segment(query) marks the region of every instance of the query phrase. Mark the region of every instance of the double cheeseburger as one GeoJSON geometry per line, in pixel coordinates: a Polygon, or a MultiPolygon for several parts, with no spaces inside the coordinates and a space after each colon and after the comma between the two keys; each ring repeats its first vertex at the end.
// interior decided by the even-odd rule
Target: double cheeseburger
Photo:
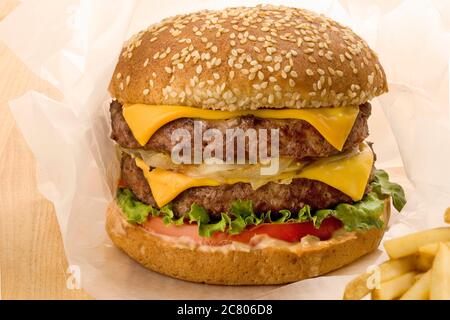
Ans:
{"type": "Polygon", "coordinates": [[[389,218],[391,198],[399,211],[406,202],[401,187],[389,181],[386,172],[374,168],[375,156],[370,143],[364,142],[368,135],[367,120],[371,113],[370,99],[388,91],[385,74],[376,55],[363,40],[349,29],[326,17],[301,9],[284,7],[258,6],[192,13],[166,19],[133,36],[124,46],[110,84],[112,137],[117,143],[121,161],[121,174],[115,199],[108,207],[106,229],[113,242],[127,254],[149,269],[180,279],[213,284],[239,285],[287,283],[324,274],[347,264],[377,248],[389,218]],[[266,139],[250,134],[244,136],[245,161],[236,164],[237,138],[224,153],[217,141],[227,141],[227,132],[245,132],[268,132],[266,139]],[[267,146],[269,158],[256,157],[257,161],[249,161],[251,153],[267,146]],[[263,175],[268,159],[277,160],[276,170],[263,175]],[[214,129],[214,138],[196,135],[198,126],[203,131],[214,129]],[[183,146],[182,159],[191,161],[174,161],[174,149],[179,150],[181,142],[183,146]],[[277,153],[271,143],[276,141],[272,132],[277,133],[277,153]],[[209,158],[195,159],[195,155],[211,154],[209,158]],[[175,138],[180,131],[185,136],[175,138]]]}

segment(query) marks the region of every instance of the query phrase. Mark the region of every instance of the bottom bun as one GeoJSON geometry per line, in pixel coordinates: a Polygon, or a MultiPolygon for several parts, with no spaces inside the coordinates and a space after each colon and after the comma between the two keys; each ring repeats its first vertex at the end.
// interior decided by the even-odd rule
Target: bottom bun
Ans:
{"type": "MultiPolygon", "coordinates": [[[[138,225],[134,225],[127,222],[120,208],[113,201],[109,206],[107,212],[106,229],[113,242],[128,255],[147,268],[165,275],[184,280],[203,283],[227,285],[265,285],[289,283],[321,275],[341,267],[376,249],[384,233],[384,229],[373,229],[351,232],[344,232],[338,231],[338,235],[329,240],[323,241],[314,241],[307,245],[300,243],[289,245],[278,245],[276,240],[273,245],[251,249],[248,245],[246,250],[242,250],[241,246],[232,246],[226,250],[205,250],[204,246],[198,247],[181,246],[176,242],[153,234],[138,225]]],[[[386,199],[382,219],[387,224],[390,214],[390,199],[386,199]]]]}

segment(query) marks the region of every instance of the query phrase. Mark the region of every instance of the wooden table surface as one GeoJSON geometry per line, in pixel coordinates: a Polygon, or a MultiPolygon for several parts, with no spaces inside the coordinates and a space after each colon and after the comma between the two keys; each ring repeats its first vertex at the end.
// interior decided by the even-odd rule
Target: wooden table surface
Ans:
{"type": "MultiPolygon", "coordinates": [[[[58,97],[58,92],[47,83],[41,80],[30,72],[10,50],[0,40],[0,179],[1,183],[0,192],[0,299],[84,299],[91,298],[82,290],[70,290],[66,288],[67,268],[67,263],[53,205],[40,194],[36,187],[36,162],[33,156],[16,125],[8,106],[7,101],[20,96],[30,89],[37,90],[53,97],[58,97]]],[[[18,5],[18,0],[0,0],[0,21],[18,5]]]]}

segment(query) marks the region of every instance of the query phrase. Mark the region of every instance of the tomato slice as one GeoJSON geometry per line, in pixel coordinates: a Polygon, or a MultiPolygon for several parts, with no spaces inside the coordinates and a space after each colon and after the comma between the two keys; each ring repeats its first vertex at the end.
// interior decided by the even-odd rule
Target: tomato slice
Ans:
{"type": "Polygon", "coordinates": [[[312,222],[294,223],[280,223],[262,224],[249,229],[238,235],[231,236],[232,240],[248,243],[254,235],[265,234],[273,238],[289,242],[299,242],[303,236],[309,235],[316,236],[322,240],[326,240],[330,238],[334,232],[342,227],[342,222],[335,218],[331,217],[324,220],[319,228],[315,228],[312,222]]]}
{"type": "Polygon", "coordinates": [[[310,235],[315,236],[323,240],[329,239],[336,230],[342,228],[342,222],[334,217],[330,217],[324,220],[319,228],[315,228],[312,222],[294,223],[267,223],[256,226],[250,227],[237,235],[232,235],[222,232],[216,232],[210,238],[202,237],[198,234],[197,224],[186,224],[180,225],[165,225],[160,217],[151,217],[143,225],[144,229],[163,235],[177,237],[188,237],[200,244],[211,245],[223,245],[235,241],[245,243],[249,243],[253,236],[265,234],[272,238],[293,243],[300,241],[303,236],[310,235]]]}

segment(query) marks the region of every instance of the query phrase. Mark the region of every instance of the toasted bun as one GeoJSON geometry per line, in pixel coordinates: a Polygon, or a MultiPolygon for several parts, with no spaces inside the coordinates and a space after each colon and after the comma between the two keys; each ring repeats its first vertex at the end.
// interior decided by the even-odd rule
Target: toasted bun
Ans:
{"type": "Polygon", "coordinates": [[[351,30],[328,18],[309,11],[295,8],[267,6],[259,6],[248,8],[230,8],[218,11],[204,11],[168,18],[133,36],[124,46],[110,84],[110,92],[120,103],[141,103],[155,105],[183,105],[209,109],[236,110],[267,108],[300,108],[354,105],[359,105],[388,90],[385,74],[376,55],[363,40],[351,30]]]}
{"type": "MultiPolygon", "coordinates": [[[[384,230],[374,229],[356,232],[347,232],[330,240],[317,242],[307,247],[298,246],[294,249],[276,245],[262,249],[254,249],[249,251],[231,250],[227,252],[217,251],[207,251],[180,246],[151,234],[141,227],[128,223],[114,200],[109,206],[107,212],[106,229],[113,242],[126,253],[147,268],[175,278],[202,283],[228,285],[263,285],[288,283],[321,275],[341,267],[376,249],[384,233],[384,230]]],[[[390,200],[386,199],[382,217],[386,225],[389,219],[390,211],[390,200]]]]}

